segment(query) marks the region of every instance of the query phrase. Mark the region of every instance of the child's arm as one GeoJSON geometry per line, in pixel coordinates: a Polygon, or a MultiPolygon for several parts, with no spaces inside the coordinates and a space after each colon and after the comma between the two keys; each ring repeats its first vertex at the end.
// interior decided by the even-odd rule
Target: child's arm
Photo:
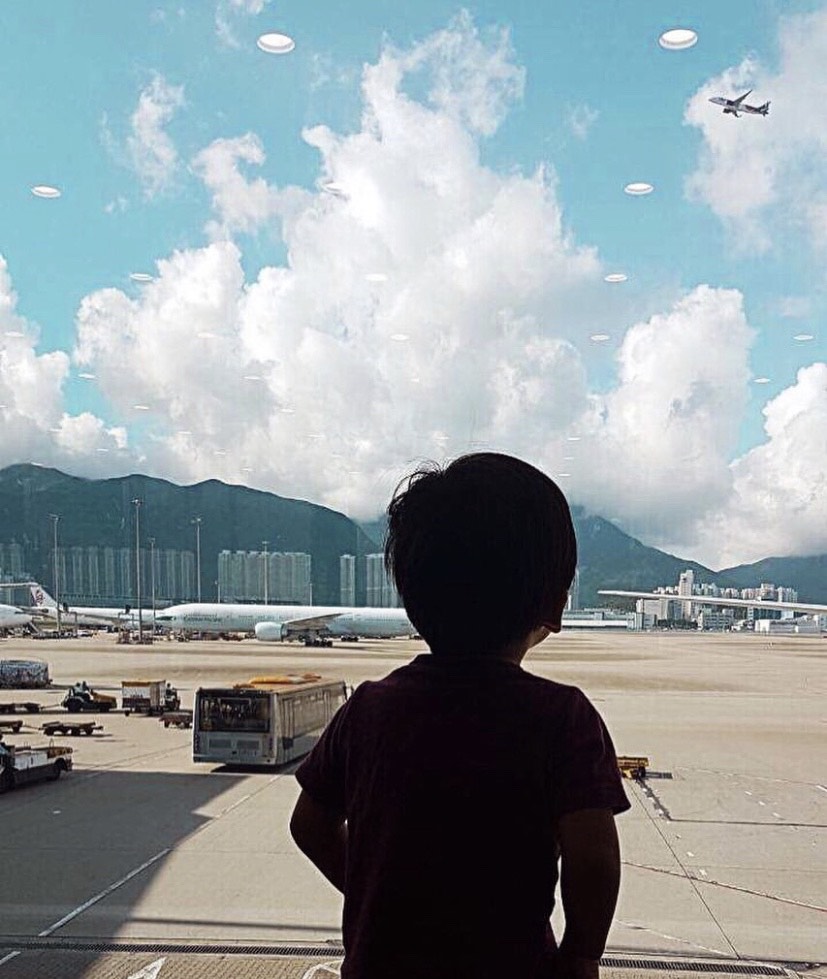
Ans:
{"type": "Polygon", "coordinates": [[[290,820],[291,835],[299,848],[339,892],[344,892],[345,874],[345,858],[347,842],[347,826],[344,818],[317,803],[303,790],[300,795],[290,820]]]}
{"type": "Polygon", "coordinates": [[[620,852],[614,817],[611,809],[584,809],[560,816],[558,827],[561,856],[561,890],[566,929],[560,947],[562,972],[577,975],[597,975],[597,962],[603,953],[615,909],[620,882],[620,852]],[[565,960],[570,960],[575,968],[567,970],[565,960]]]}

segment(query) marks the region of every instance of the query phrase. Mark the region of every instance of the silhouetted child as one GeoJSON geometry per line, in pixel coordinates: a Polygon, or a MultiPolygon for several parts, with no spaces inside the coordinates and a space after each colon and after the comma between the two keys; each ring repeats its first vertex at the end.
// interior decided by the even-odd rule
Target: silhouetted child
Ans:
{"type": "Polygon", "coordinates": [[[417,470],[390,502],[385,557],[411,621],[431,650],[379,681],[360,684],[295,774],[303,790],[290,821],[295,842],[344,897],[345,979],[529,979],[595,976],[615,909],[621,864],[614,815],[628,809],[612,741],[596,709],[579,689],[535,676],[519,666],[528,649],[558,631],[576,565],[576,540],[567,502],[555,482],[527,463],[502,454],[482,453],[461,457],[444,469],[417,470]],[[566,927],[559,950],[549,922],[559,873],[566,927]]]}

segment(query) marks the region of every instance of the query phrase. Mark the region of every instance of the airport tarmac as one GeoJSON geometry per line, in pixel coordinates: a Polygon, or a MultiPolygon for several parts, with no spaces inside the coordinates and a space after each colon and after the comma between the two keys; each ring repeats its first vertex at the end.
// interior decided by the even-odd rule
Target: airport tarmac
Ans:
{"type": "MultiPolygon", "coordinates": [[[[739,635],[563,633],[528,654],[525,669],[583,688],[604,715],[620,754],[645,754],[655,774],[644,785],[626,782],[633,809],[618,818],[624,862],[622,892],[607,952],[611,968],[627,977],[634,962],[646,972],[661,957],[733,973],[734,960],[763,961],[771,974],[783,975],[783,965],[821,962],[827,957],[827,639],[739,635]]],[[[320,976],[338,974],[341,898],[296,850],[286,824],[299,790],[291,771],[239,773],[191,762],[191,731],[164,728],[157,719],[113,714],[95,716],[105,728],[93,737],[66,739],[75,749],[75,770],[59,781],[23,787],[0,797],[2,884],[0,891],[0,979],[55,977],[178,979],[187,976],[320,976]]],[[[48,712],[24,716],[24,731],[6,741],[40,743],[39,724],[60,715],[61,687],[82,679],[105,692],[119,691],[123,678],[164,678],[177,686],[188,708],[197,686],[239,681],[267,673],[311,670],[356,683],[383,675],[426,649],[421,642],[398,640],[338,644],[331,649],[247,642],[158,642],[151,646],[119,646],[104,637],[66,641],[8,640],[0,644],[0,658],[41,658],[49,662],[55,687],[47,691],[0,692],[0,699],[38,700],[48,712]]]]}

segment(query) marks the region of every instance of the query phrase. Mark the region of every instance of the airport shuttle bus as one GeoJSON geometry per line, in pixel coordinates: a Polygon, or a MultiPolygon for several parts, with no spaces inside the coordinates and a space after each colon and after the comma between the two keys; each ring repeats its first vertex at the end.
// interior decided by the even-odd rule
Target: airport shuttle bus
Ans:
{"type": "Polygon", "coordinates": [[[215,762],[238,766],[282,765],[309,753],[337,709],[347,700],[344,680],[325,679],[315,673],[254,678],[247,683],[229,687],[199,688],[196,692],[193,717],[193,761],[198,762],[215,762]]]}

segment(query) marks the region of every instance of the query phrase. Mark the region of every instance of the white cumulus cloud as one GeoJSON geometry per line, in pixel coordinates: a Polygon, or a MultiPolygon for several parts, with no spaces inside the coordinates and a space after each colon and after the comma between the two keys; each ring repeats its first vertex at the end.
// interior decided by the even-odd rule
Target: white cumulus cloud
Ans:
{"type": "Polygon", "coordinates": [[[165,128],[172,119],[175,113],[184,103],[184,87],[169,84],[161,75],[156,73],[149,84],[141,91],[137,105],[130,119],[130,131],[126,145],[130,162],[141,183],[146,198],[151,199],[169,187],[179,162],[177,149],[165,128]]]}
{"type": "Polygon", "coordinates": [[[784,16],[780,19],[778,69],[773,70],[752,55],[705,83],[691,99],[686,109],[685,122],[698,128],[703,138],[698,164],[685,183],[688,197],[706,203],[731,231],[733,243],[743,250],[761,251],[771,247],[774,229],[805,225],[815,245],[827,246],[827,133],[819,107],[827,103],[827,74],[822,70],[827,52],[827,8],[809,13],[784,16]],[[714,96],[737,97],[752,89],[747,101],[753,104],[772,102],[768,117],[725,115],[707,100],[714,96]]]}
{"type": "MultiPolygon", "coordinates": [[[[265,147],[254,132],[215,140],[195,157],[191,167],[212,195],[208,244],[179,250],[157,263],[156,277],[135,295],[110,287],[85,296],[78,311],[75,361],[95,374],[115,422],[62,418],[58,378],[51,381],[53,442],[66,454],[129,429],[145,470],[181,481],[218,477],[332,505],[359,518],[376,515],[399,478],[422,457],[446,458],[481,446],[515,452],[559,476],[572,499],[627,526],[646,540],[717,564],[725,556],[765,555],[773,538],[756,539],[747,522],[748,501],[773,493],[786,458],[806,430],[805,448],[823,432],[820,367],[814,364],[767,406],[766,441],[734,462],[748,400],[752,338],[740,292],[704,284],[641,315],[605,283],[597,250],[577,241],[565,222],[555,174],[549,166],[501,172],[483,164],[480,149],[522,92],[522,76],[504,33],[480,33],[465,14],[431,38],[402,52],[387,46],[376,63],[364,69],[362,124],[348,135],[317,125],[303,136],[319,153],[318,190],[276,186],[261,175],[265,147]],[[286,259],[245,276],[242,237],[262,230],[282,239],[286,259]],[[588,340],[598,327],[612,338],[602,345],[588,340]]],[[[813,446],[805,464],[785,470],[803,529],[814,526],[824,505],[812,489],[823,486],[826,454],[813,446]]],[[[805,531],[795,532],[789,546],[804,547],[805,531]]]]}

